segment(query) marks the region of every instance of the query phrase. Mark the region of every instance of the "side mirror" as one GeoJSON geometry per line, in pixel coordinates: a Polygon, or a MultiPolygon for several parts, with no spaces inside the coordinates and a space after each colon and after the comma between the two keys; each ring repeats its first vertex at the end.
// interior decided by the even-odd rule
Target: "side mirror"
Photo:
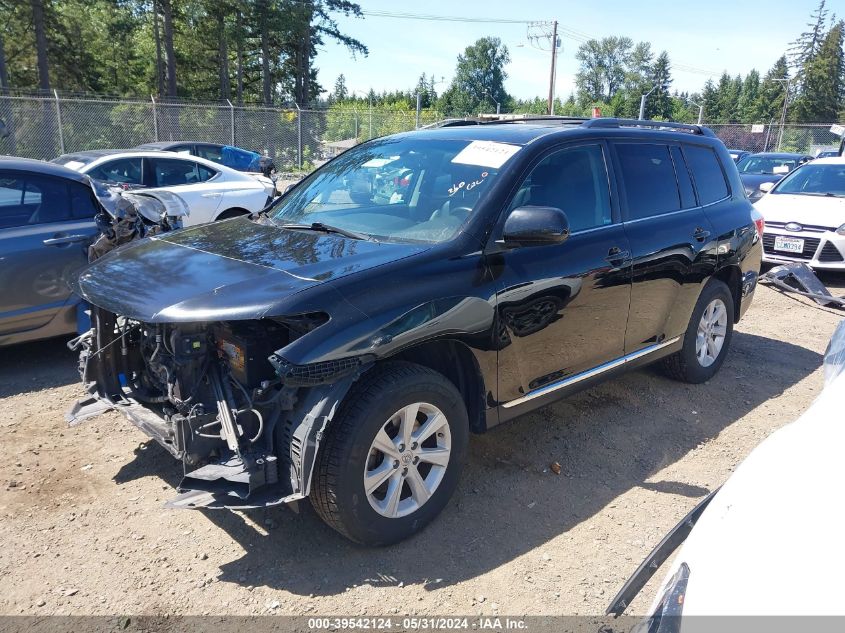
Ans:
{"type": "Polygon", "coordinates": [[[764,182],[759,185],[759,190],[765,193],[767,193],[772,190],[776,183],[770,182],[764,182]]]}
{"type": "Polygon", "coordinates": [[[560,208],[541,206],[523,206],[515,209],[511,212],[505,222],[501,243],[508,246],[521,246],[542,245],[562,243],[570,236],[570,226],[566,215],[560,208]]]}

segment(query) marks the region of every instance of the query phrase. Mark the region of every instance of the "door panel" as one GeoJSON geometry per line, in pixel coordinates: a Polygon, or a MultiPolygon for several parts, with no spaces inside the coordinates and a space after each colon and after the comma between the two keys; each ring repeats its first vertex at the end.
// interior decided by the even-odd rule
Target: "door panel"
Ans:
{"type": "Polygon", "coordinates": [[[625,342],[625,353],[632,353],[650,345],[683,335],[703,283],[715,269],[715,244],[712,225],[694,197],[688,171],[680,152],[674,146],[652,143],[620,142],[613,146],[620,182],[625,231],[630,244],[633,261],[631,303],[625,342]]]}
{"type": "Polygon", "coordinates": [[[631,304],[625,343],[625,352],[630,353],[652,344],[681,335],[685,332],[690,316],[703,284],[715,268],[715,246],[709,221],[701,209],[692,209],[672,214],[626,223],[625,228],[631,246],[633,265],[631,304]],[[708,235],[702,239],[702,228],[708,235]]]}
{"type": "Polygon", "coordinates": [[[93,217],[93,202],[90,189],[82,185],[35,174],[0,172],[0,288],[4,289],[0,303],[0,335],[45,327],[72,299],[68,284],[72,275],[87,262],[86,250],[96,233],[93,217]]]}
{"type": "Polygon", "coordinates": [[[596,142],[557,149],[540,158],[517,189],[508,210],[522,206],[552,206],[562,209],[567,215],[573,233],[562,244],[504,249],[490,257],[491,268],[497,280],[497,313],[499,337],[499,401],[504,403],[622,355],[630,294],[630,259],[628,243],[623,227],[615,221],[604,145],[596,142]]]}
{"type": "MultiPolygon", "coordinates": [[[[190,226],[211,221],[215,218],[224,194],[214,181],[207,182],[214,174],[211,170],[189,159],[163,158],[151,158],[147,160],[151,166],[151,189],[163,188],[180,196],[186,203],[189,209],[189,215],[183,225],[190,226]]],[[[225,189],[225,183],[220,183],[225,189]]]]}
{"type": "Polygon", "coordinates": [[[630,296],[630,260],[621,259],[608,261],[609,254],[615,249],[627,251],[627,239],[620,224],[572,235],[561,245],[515,249],[492,258],[494,275],[498,273],[497,312],[500,336],[499,369],[499,401],[504,402],[518,398],[529,392],[623,355],[624,339],[630,296]]]}

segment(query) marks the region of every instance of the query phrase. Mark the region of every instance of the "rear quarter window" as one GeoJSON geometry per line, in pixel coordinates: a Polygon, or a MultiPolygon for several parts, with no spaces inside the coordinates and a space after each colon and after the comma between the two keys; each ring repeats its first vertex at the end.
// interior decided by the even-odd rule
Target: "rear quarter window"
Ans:
{"type": "Polygon", "coordinates": [[[714,203],[727,197],[729,193],[725,176],[714,150],[707,147],[686,145],[683,150],[694,181],[700,204],[704,205],[714,203]]]}
{"type": "Polygon", "coordinates": [[[620,165],[621,176],[624,185],[628,211],[628,220],[635,220],[677,211],[681,209],[680,198],[674,166],[668,146],[664,145],[640,143],[620,143],[615,146],[620,165]]]}

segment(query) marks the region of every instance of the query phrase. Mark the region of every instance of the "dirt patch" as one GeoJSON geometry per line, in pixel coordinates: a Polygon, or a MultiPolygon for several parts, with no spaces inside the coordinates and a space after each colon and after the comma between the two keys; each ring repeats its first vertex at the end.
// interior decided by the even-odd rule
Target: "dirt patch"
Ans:
{"type": "MultiPolygon", "coordinates": [[[[470,456],[461,485],[442,516],[415,538],[391,548],[367,549],[351,544],[322,524],[306,503],[297,514],[285,508],[249,513],[174,511],[162,508],[182,474],[180,465],[116,414],[105,415],[72,429],[65,426],[62,414],[78,395],[74,356],[57,341],[7,348],[0,359],[0,431],[3,435],[4,459],[0,464],[0,519],[5,545],[0,551],[0,614],[378,614],[598,614],[654,544],[708,491],[721,484],[756,444],[806,409],[822,387],[821,357],[840,315],[761,287],[750,311],[737,329],[730,356],[719,375],[706,385],[692,386],[673,382],[652,369],[635,372],[532,414],[471,441],[470,456]],[[549,467],[558,462],[560,475],[549,467]]],[[[632,607],[636,614],[646,610],[655,590],[650,586],[632,607]]],[[[843,292],[844,277],[825,277],[826,284],[843,292]]]]}

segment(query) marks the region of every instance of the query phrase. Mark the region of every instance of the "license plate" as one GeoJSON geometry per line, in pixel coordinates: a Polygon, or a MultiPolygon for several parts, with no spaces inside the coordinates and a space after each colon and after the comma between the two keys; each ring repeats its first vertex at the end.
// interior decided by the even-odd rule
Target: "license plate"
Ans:
{"type": "Polygon", "coordinates": [[[802,253],[804,246],[804,239],[780,236],[775,236],[774,249],[776,250],[794,253],[802,253]]]}

